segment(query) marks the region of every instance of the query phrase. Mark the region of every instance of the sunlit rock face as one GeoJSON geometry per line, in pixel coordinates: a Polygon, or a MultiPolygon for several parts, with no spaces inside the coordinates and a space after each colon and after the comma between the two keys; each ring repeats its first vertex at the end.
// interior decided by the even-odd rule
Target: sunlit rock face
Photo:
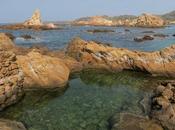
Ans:
{"type": "Polygon", "coordinates": [[[60,87],[65,86],[68,80],[70,71],[68,67],[63,63],[61,59],[58,58],[45,55],[43,55],[40,53],[33,50],[26,55],[18,55],[17,57],[17,61],[19,65],[22,69],[24,73],[25,77],[25,83],[24,81],[25,87],[34,88],[32,87],[37,88],[35,87],[43,88],[60,87]]]}
{"type": "Polygon", "coordinates": [[[39,26],[43,25],[41,19],[41,15],[39,10],[36,10],[30,19],[24,22],[24,25],[27,26],[39,26]]]}
{"type": "Polygon", "coordinates": [[[161,18],[157,16],[150,14],[144,13],[146,14],[144,14],[140,16],[136,19],[136,23],[135,26],[142,27],[163,27],[165,25],[165,21],[161,18]]]}
{"type": "Polygon", "coordinates": [[[160,76],[175,77],[175,70],[174,68],[175,64],[175,60],[174,56],[175,52],[175,46],[172,46],[164,49],[160,51],[150,52],[148,52],[134,51],[122,48],[116,48],[106,45],[94,42],[95,41],[85,41],[81,39],[77,38],[76,37],[69,45],[67,49],[67,53],[78,61],[83,63],[84,68],[97,68],[106,69],[112,71],[131,70],[138,71],[142,71],[156,76],[160,76]]]}
{"type": "Polygon", "coordinates": [[[14,43],[12,41],[9,37],[10,36],[8,36],[4,33],[0,33],[0,47],[6,49],[13,48],[14,47],[14,43]]]}

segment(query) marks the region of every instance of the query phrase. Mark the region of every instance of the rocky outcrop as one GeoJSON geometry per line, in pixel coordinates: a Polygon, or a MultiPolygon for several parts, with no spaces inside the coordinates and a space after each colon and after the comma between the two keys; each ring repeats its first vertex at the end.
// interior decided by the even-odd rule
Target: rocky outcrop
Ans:
{"type": "Polygon", "coordinates": [[[144,14],[140,16],[136,19],[136,23],[135,26],[140,27],[163,27],[165,25],[165,21],[161,18],[157,16],[149,14],[145,14],[147,13],[144,14]]]}
{"type": "Polygon", "coordinates": [[[20,122],[12,121],[5,119],[0,119],[0,130],[26,130],[26,129],[22,123],[20,122]]]}
{"type": "Polygon", "coordinates": [[[108,17],[106,18],[102,16],[97,16],[91,17],[87,19],[80,19],[73,22],[73,24],[78,25],[83,25],[100,26],[121,26],[138,27],[145,27],[154,28],[161,27],[165,26],[166,22],[161,18],[157,16],[150,14],[145,14],[147,13],[143,14],[142,15],[137,17],[133,19],[124,19],[110,20],[108,17]]]}
{"type": "Polygon", "coordinates": [[[17,58],[17,63],[19,64],[23,71],[25,76],[24,85],[27,87],[33,87],[35,88],[40,87],[47,88],[64,86],[67,82],[69,77],[69,69],[59,58],[43,55],[38,52],[32,51],[33,52],[29,52],[27,55],[21,56],[23,55],[18,55],[17,58]]]}
{"type": "Polygon", "coordinates": [[[175,77],[175,70],[174,68],[175,64],[175,60],[174,56],[175,52],[175,46],[172,46],[164,49],[160,51],[150,52],[133,51],[126,49],[120,48],[116,48],[101,44],[99,44],[93,41],[85,41],[81,39],[77,38],[76,37],[69,45],[67,49],[67,53],[68,55],[73,57],[83,64],[84,68],[97,68],[106,69],[112,71],[130,70],[141,71],[148,73],[149,73],[155,76],[158,75],[171,77],[175,77]]]}
{"type": "Polygon", "coordinates": [[[43,24],[41,20],[41,15],[39,10],[36,10],[30,19],[24,22],[24,25],[27,26],[39,26],[43,25],[43,24]]]}
{"type": "Polygon", "coordinates": [[[110,119],[111,130],[163,130],[163,128],[158,124],[156,122],[145,117],[132,114],[128,113],[121,113],[120,116],[119,122],[115,117],[115,116],[110,119]]]}
{"type": "Polygon", "coordinates": [[[1,110],[8,106],[17,102],[21,97],[23,93],[23,74],[16,61],[16,57],[14,53],[6,51],[0,50],[0,110],[1,110]]]}
{"type": "Polygon", "coordinates": [[[9,35],[8,35],[4,33],[0,33],[0,48],[6,49],[10,49],[14,47],[15,46],[11,39],[10,39],[9,35]]]}
{"type": "Polygon", "coordinates": [[[99,26],[113,26],[113,22],[110,20],[108,20],[101,16],[93,16],[95,17],[91,17],[87,20],[74,21],[73,24],[78,25],[84,25],[99,26]]]}
{"type": "Polygon", "coordinates": [[[134,38],[134,41],[139,42],[147,41],[152,40],[154,40],[154,37],[147,35],[146,35],[142,37],[138,37],[134,38]]]}
{"type": "Polygon", "coordinates": [[[154,96],[152,98],[152,103],[151,114],[150,114],[152,118],[153,118],[160,122],[164,128],[168,129],[169,130],[175,130],[175,83],[174,81],[172,82],[165,82],[159,85],[156,90],[155,89],[154,96]]]}

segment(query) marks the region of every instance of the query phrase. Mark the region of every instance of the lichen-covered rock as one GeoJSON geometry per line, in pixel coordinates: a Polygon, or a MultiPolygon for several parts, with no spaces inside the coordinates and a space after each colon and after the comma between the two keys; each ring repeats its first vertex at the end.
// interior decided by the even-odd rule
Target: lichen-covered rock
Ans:
{"type": "Polygon", "coordinates": [[[42,24],[40,11],[38,10],[36,10],[30,19],[24,22],[24,25],[27,26],[41,26],[42,24]]]}
{"type": "Polygon", "coordinates": [[[108,46],[103,44],[99,44],[93,41],[85,41],[81,39],[77,38],[76,37],[69,45],[67,49],[67,53],[68,55],[73,57],[83,64],[84,68],[97,68],[106,69],[112,71],[130,70],[141,71],[152,74],[152,75],[156,76],[161,75],[159,76],[175,77],[175,46],[172,46],[164,49],[160,51],[150,52],[148,52],[134,51],[122,48],[116,48],[108,46]]]}
{"type": "Polygon", "coordinates": [[[17,102],[19,100],[23,93],[23,74],[16,61],[16,57],[14,53],[6,51],[0,50],[0,110],[2,110],[6,107],[17,102]]]}
{"type": "Polygon", "coordinates": [[[24,81],[25,87],[43,88],[60,87],[64,86],[67,83],[69,76],[70,71],[68,67],[63,63],[61,59],[58,58],[45,55],[43,55],[40,53],[35,51],[32,51],[27,54],[28,55],[21,56],[23,55],[18,55],[17,57],[17,61],[19,65],[22,69],[24,73],[25,79],[24,81]]]}
{"type": "Polygon", "coordinates": [[[175,82],[169,82],[171,83],[166,82],[164,83],[163,83],[155,90],[151,105],[152,105],[151,112],[150,116],[160,122],[166,129],[171,130],[175,130],[175,82]]]}
{"type": "Polygon", "coordinates": [[[5,119],[0,119],[0,130],[26,130],[26,129],[22,123],[20,122],[12,121],[5,119]]]}

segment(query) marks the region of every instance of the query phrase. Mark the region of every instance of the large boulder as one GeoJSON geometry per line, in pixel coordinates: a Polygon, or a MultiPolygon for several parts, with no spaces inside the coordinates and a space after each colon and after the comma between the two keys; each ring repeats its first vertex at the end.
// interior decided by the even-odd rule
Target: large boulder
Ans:
{"type": "Polygon", "coordinates": [[[21,97],[23,94],[23,74],[16,61],[16,57],[14,53],[6,51],[0,50],[0,110],[2,110],[6,107],[17,102],[21,97]]]}
{"type": "Polygon", "coordinates": [[[24,25],[27,26],[41,26],[42,24],[40,11],[38,10],[36,10],[30,19],[24,22],[24,25]]]}
{"type": "Polygon", "coordinates": [[[67,49],[67,53],[70,57],[71,56],[78,60],[76,61],[82,62],[83,66],[86,68],[97,68],[106,69],[112,71],[130,70],[141,71],[155,75],[171,77],[175,77],[175,60],[174,56],[175,52],[175,46],[172,46],[164,49],[160,51],[150,52],[148,52],[134,51],[122,48],[116,48],[112,47],[102,44],[97,43],[93,41],[85,41],[79,38],[75,38],[69,45],[67,49]]]}
{"type": "Polygon", "coordinates": [[[163,27],[165,25],[165,21],[161,18],[157,16],[150,14],[144,13],[146,14],[144,14],[140,16],[136,19],[136,23],[135,26],[140,27],[163,27]]]}
{"type": "Polygon", "coordinates": [[[21,122],[6,120],[8,119],[0,119],[0,130],[26,130],[26,129],[22,123],[21,122]]]}
{"type": "Polygon", "coordinates": [[[49,56],[40,54],[40,53],[35,51],[31,51],[26,55],[18,55],[17,57],[17,61],[18,63],[21,67],[24,73],[25,78],[25,82],[24,83],[26,87],[33,87],[37,88],[38,87],[47,88],[56,87],[60,87],[64,86],[67,82],[69,77],[69,68],[63,63],[61,59],[54,57],[49,56]]]}

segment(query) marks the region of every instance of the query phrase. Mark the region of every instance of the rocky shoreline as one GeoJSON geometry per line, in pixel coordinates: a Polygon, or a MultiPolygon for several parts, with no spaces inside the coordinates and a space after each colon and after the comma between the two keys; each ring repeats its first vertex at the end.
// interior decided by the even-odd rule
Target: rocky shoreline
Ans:
{"type": "MultiPolygon", "coordinates": [[[[64,88],[65,84],[69,81],[69,74],[80,71],[84,69],[98,69],[107,70],[112,72],[116,72],[125,70],[140,71],[147,73],[153,76],[175,77],[175,68],[174,70],[175,62],[174,55],[175,51],[175,47],[173,46],[164,49],[159,51],[151,52],[132,51],[127,49],[121,48],[115,48],[101,43],[97,43],[93,41],[86,41],[79,38],[73,39],[65,50],[67,51],[48,51],[41,48],[31,48],[29,49],[16,46],[6,34],[0,33],[0,67],[1,75],[0,84],[1,88],[0,93],[0,109],[2,110],[10,105],[14,104],[22,97],[24,89],[40,88],[45,89],[58,88],[56,87],[64,88]]],[[[127,114],[123,114],[121,118],[123,120],[128,117],[129,117],[137,122],[140,120],[140,123],[146,128],[150,128],[150,130],[167,128],[170,130],[174,130],[175,125],[174,110],[175,112],[174,103],[174,83],[169,81],[163,83],[154,91],[153,96],[148,99],[151,104],[149,115],[146,115],[150,118],[140,117],[133,115],[127,114]]],[[[123,126],[122,120],[119,125],[114,119],[112,126],[113,130],[119,126],[122,130],[123,126]]],[[[132,127],[139,129],[139,128],[131,123],[128,128],[132,127]]]]}

